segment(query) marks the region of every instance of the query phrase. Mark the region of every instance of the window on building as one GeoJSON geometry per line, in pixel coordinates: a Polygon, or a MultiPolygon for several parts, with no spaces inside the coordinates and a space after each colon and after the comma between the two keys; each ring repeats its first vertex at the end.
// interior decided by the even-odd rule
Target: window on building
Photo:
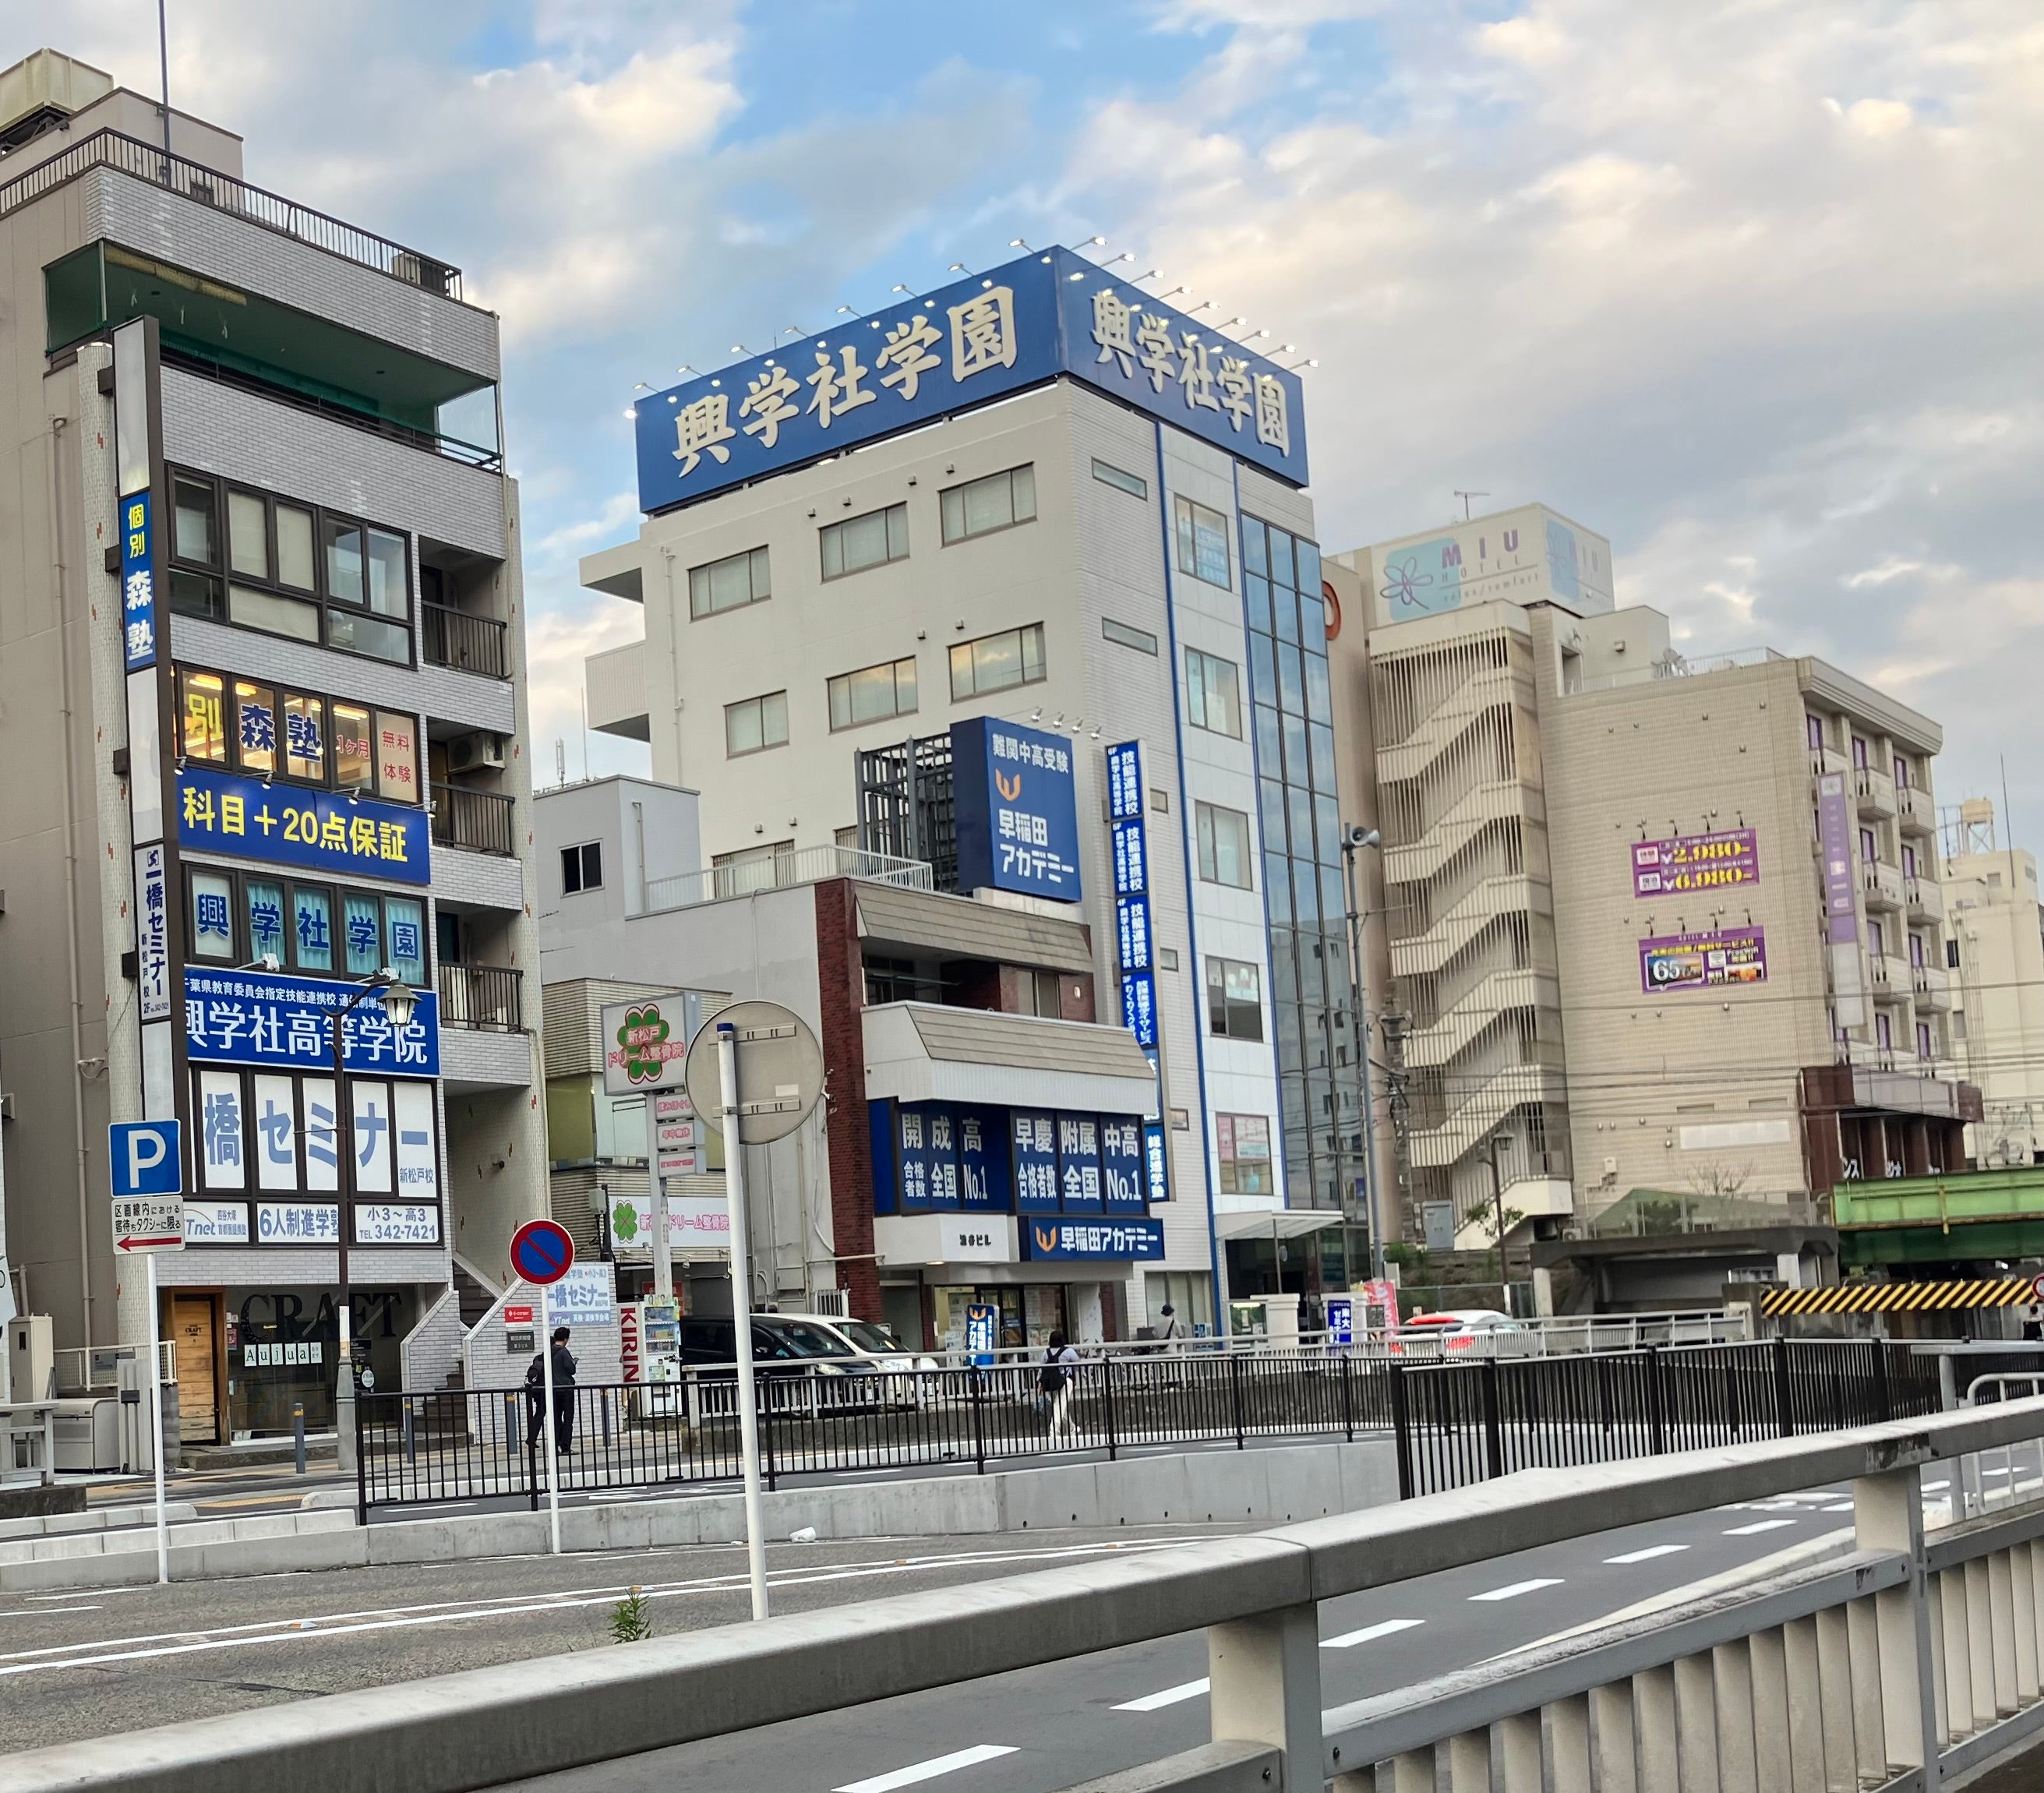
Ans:
{"type": "Polygon", "coordinates": [[[1859,830],[1859,846],[1862,864],[1870,866],[1875,863],[1878,857],[1876,836],[1872,828],[1862,827],[1859,830]]]}
{"type": "Polygon", "coordinates": [[[1036,513],[1033,465],[1025,465],[943,490],[939,495],[943,542],[948,544],[1035,520],[1036,513]]]}
{"type": "Polygon", "coordinates": [[[1806,712],[1806,735],[1808,745],[1812,751],[1821,752],[1825,746],[1825,733],[1823,719],[1816,714],[1806,712]]]}
{"type": "Polygon", "coordinates": [[[563,848],[561,852],[563,893],[571,894],[600,889],[603,884],[600,842],[590,842],[563,848]]]}
{"type": "Polygon", "coordinates": [[[1885,941],[1883,925],[1878,920],[1869,918],[1868,923],[1868,937],[1870,952],[1877,958],[1885,955],[1885,941]]]}
{"type": "Polygon", "coordinates": [[[1093,478],[1138,498],[1147,500],[1147,482],[1141,477],[1095,458],[1091,460],[1091,472],[1093,478]]]}
{"type": "Polygon", "coordinates": [[[1039,970],[1027,974],[1033,1012],[1039,1018],[1060,1019],[1063,1014],[1059,974],[1051,971],[1039,970]]]}
{"type": "Polygon", "coordinates": [[[1247,889],[1253,888],[1251,849],[1249,820],[1246,813],[1201,801],[1195,804],[1199,875],[1202,880],[1247,889]]]}
{"type": "Polygon", "coordinates": [[[1869,752],[1868,743],[1864,737],[1855,735],[1850,739],[1851,762],[1856,770],[1866,770],[1869,764],[1869,752]]]}
{"type": "Polygon", "coordinates": [[[918,709],[916,659],[912,656],[830,678],[827,682],[831,728],[834,731],[855,727],[871,721],[913,713],[918,709]]]}
{"type": "Polygon", "coordinates": [[[820,529],[822,578],[828,581],[908,557],[909,552],[907,509],[905,503],[825,525],[820,529]]]}
{"type": "Polygon", "coordinates": [[[1243,1195],[1267,1195],[1274,1192],[1271,1149],[1271,1125],[1268,1116],[1234,1114],[1216,1114],[1216,1126],[1220,1192],[1243,1195]]]}
{"type": "Polygon", "coordinates": [[[1890,1016],[1883,1011],[1876,1015],[1876,1035],[1877,1046],[1884,1053],[1892,1050],[1892,1025],[1890,1016]]]}
{"type": "Polygon", "coordinates": [[[236,961],[232,880],[227,874],[194,870],[190,876],[190,888],[191,952],[194,958],[231,963],[236,961]]]}
{"type": "Polygon", "coordinates": [[[736,757],[786,744],[788,739],[786,693],[782,690],[725,706],[724,711],[728,757],[736,757]]]}
{"type": "Polygon", "coordinates": [[[1960,950],[1959,942],[1956,937],[1950,937],[1945,943],[1946,963],[1948,969],[1955,969],[1960,967],[1960,950]]]}
{"type": "Polygon", "coordinates": [[[179,674],[181,698],[181,753],[188,759],[211,763],[225,763],[229,756],[225,720],[225,680],[217,674],[187,670],[179,674]]]}
{"type": "Polygon", "coordinates": [[[950,651],[951,693],[954,701],[1041,681],[1046,677],[1043,628],[1039,623],[955,645],[950,651]]]}
{"type": "Polygon", "coordinates": [[[690,569],[689,593],[691,616],[696,619],[763,601],[771,595],[768,549],[764,546],[690,569]]]}
{"type": "Polygon", "coordinates": [[[1155,635],[1105,616],[1102,620],[1102,632],[1106,639],[1152,656],[1158,653],[1158,641],[1155,635]]]}
{"type": "Polygon", "coordinates": [[[284,691],[252,681],[187,666],[179,672],[179,752],[189,760],[232,767],[253,776],[363,794],[371,792],[391,801],[416,804],[421,798],[417,767],[418,724],[416,716],[304,693],[284,691]],[[328,713],[332,718],[332,752],[328,753],[328,713]]]}
{"type": "Polygon", "coordinates": [[[1186,651],[1188,719],[1192,726],[1239,739],[1242,733],[1239,668],[1233,662],[1189,647],[1186,651]]]}
{"type": "Polygon", "coordinates": [[[1911,784],[1909,763],[1906,758],[1896,754],[1892,762],[1894,781],[1899,791],[1908,790],[1911,784]]]}
{"type": "Polygon", "coordinates": [[[1915,1027],[1917,1054],[1920,1059],[1929,1060],[1934,1056],[1933,1032],[1931,1024],[1927,1022],[1918,1022],[1915,1027]]]}
{"type": "Polygon", "coordinates": [[[291,502],[276,495],[177,470],[172,480],[177,515],[167,581],[172,609],[401,664],[412,661],[411,538],[369,522],[291,502]],[[225,554],[220,539],[225,504],[225,554]]]}
{"type": "Polygon", "coordinates": [[[1913,967],[1922,968],[1926,962],[1923,937],[1911,931],[1908,937],[1909,942],[1908,952],[1910,962],[1913,967]]]}
{"type": "Polygon", "coordinates": [[[369,976],[388,966],[409,984],[422,986],[428,978],[424,904],[420,900],[254,873],[192,867],[187,871],[187,941],[194,958],[238,964],[273,960],[279,968],[321,975],[369,976]]]}
{"type": "Polygon", "coordinates": [[[1227,519],[1222,513],[1198,504],[1181,494],[1174,497],[1178,570],[1203,582],[1227,589],[1232,589],[1231,567],[1227,519]]]}
{"type": "Polygon", "coordinates": [[[1264,1038],[1259,968],[1253,963],[1211,957],[1206,960],[1206,988],[1210,1034],[1216,1037],[1259,1042],[1264,1038]]]}
{"type": "Polygon", "coordinates": [[[335,700],[328,705],[332,724],[334,789],[363,794],[371,789],[375,775],[375,755],[371,713],[367,707],[335,700]]]}
{"type": "Polygon", "coordinates": [[[1914,879],[1917,875],[1918,866],[1915,849],[1906,843],[1900,849],[1901,867],[1905,878],[1914,879]]]}

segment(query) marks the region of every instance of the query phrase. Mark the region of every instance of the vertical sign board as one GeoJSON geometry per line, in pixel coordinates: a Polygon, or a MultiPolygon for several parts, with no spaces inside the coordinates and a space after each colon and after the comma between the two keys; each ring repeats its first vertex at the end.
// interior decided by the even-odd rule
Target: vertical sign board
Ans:
{"type": "Polygon", "coordinates": [[[955,723],[951,729],[959,888],[964,893],[986,887],[1072,904],[1082,900],[1073,746],[1063,738],[989,716],[955,723]]]}
{"type": "MultiPolygon", "coordinates": [[[[1160,1065],[1161,1030],[1158,1011],[1141,743],[1128,740],[1108,747],[1105,759],[1116,902],[1116,922],[1124,1022],[1156,1070],[1160,1065]]],[[[1144,1127],[1149,1201],[1160,1203],[1168,1196],[1167,1152],[1162,1122],[1161,1073],[1159,1093],[1151,1112],[1157,1123],[1144,1127]]]]}
{"type": "Polygon", "coordinates": [[[1854,803],[1842,771],[1826,771],[1817,780],[1817,810],[1827,947],[1831,956],[1835,1023],[1841,1029],[1866,1025],[1868,1017],[1861,972],[1852,837],[1854,803]]]}

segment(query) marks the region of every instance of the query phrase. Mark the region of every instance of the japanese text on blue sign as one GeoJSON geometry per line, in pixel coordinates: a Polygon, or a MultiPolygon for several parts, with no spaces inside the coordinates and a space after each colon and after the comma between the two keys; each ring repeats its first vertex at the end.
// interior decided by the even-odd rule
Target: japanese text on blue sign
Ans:
{"type": "Polygon", "coordinates": [[[640,400],[634,409],[641,509],[653,513],[909,428],[1066,374],[1213,443],[1298,486],[1308,481],[1298,376],[1060,247],[1005,266],[640,400]]]}
{"type": "Polygon", "coordinates": [[[152,494],[146,489],[121,499],[123,636],[125,669],[131,672],[155,665],[158,654],[152,494]]]}
{"type": "Polygon", "coordinates": [[[1071,903],[1081,900],[1076,798],[1070,743],[1055,736],[993,718],[981,717],[954,724],[951,731],[960,889],[994,888],[1071,903]]]}
{"type": "Polygon", "coordinates": [[[263,784],[261,781],[192,766],[176,774],[179,843],[185,849],[217,852],[308,870],[425,885],[431,878],[429,820],[424,809],[336,793],[263,784]]]}
{"type": "Polygon", "coordinates": [[[1034,1219],[1022,1227],[1024,1256],[1032,1261],[1088,1260],[1151,1261],[1161,1260],[1164,1254],[1162,1222],[1148,1217],[1115,1220],[1034,1219]]]}
{"type": "MultiPolygon", "coordinates": [[[[350,985],[282,976],[186,969],[184,979],[187,1053],[193,1061],[314,1069],[331,1065],[332,1016],[357,991],[350,985]]],[[[374,1000],[363,1001],[348,1015],[344,1028],[344,1063],[350,1072],[386,1071],[431,1078],[440,1074],[436,992],[417,992],[413,1017],[402,1030],[394,1028],[374,1000]]]]}
{"type": "Polygon", "coordinates": [[[171,1010],[169,935],[164,846],[158,841],[134,850],[137,954],[137,985],[141,1019],[146,1022],[168,1019],[171,1010]]]}
{"type": "Polygon", "coordinates": [[[1140,817],[1143,812],[1140,743],[1129,741],[1109,747],[1106,753],[1110,818],[1116,822],[1140,817]]]}

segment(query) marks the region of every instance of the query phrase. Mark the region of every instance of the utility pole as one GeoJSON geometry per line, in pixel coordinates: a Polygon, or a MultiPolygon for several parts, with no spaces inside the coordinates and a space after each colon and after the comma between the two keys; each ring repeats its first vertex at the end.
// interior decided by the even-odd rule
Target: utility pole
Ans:
{"type": "Polygon", "coordinates": [[[1380,831],[1355,824],[1343,829],[1342,841],[1346,877],[1352,1008],[1357,1047],[1364,1134],[1363,1177],[1366,1211],[1370,1231],[1372,1279],[1381,1280],[1384,1273],[1384,1246],[1374,1165],[1374,1099],[1370,1080],[1370,1031],[1362,969],[1362,912],[1358,894],[1356,861],[1359,850],[1381,847],[1380,831]]]}
{"type": "Polygon", "coordinates": [[[1498,1134],[1493,1136],[1486,1157],[1493,1181],[1500,1294],[1508,1312],[1509,1306],[1508,1283],[1505,1252],[1505,1226],[1501,1190],[1501,1177],[1497,1160],[1498,1149],[1507,1142],[1504,1135],[1498,1134]]]}

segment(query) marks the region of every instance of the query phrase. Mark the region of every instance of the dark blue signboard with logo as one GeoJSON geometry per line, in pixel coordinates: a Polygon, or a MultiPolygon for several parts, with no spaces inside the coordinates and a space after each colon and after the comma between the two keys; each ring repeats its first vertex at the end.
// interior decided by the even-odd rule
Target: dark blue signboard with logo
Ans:
{"type": "Polygon", "coordinates": [[[1165,1256],[1162,1221],[1148,1217],[1101,1219],[1048,1217],[1027,1219],[1020,1228],[1024,1258],[1036,1261],[1158,1261],[1165,1256]]]}
{"type": "Polygon", "coordinates": [[[158,657],[158,617],[156,601],[155,539],[152,492],[143,489],[121,499],[124,664],[129,673],[155,665],[158,657]]]}
{"type": "Polygon", "coordinates": [[[988,887],[1073,904],[1082,900],[1073,746],[1068,739],[988,716],[954,724],[951,730],[959,886],[962,892],[988,887]]]}
{"type": "MultiPolygon", "coordinates": [[[[322,1072],[331,1069],[332,1018],[358,992],[358,986],[336,981],[188,966],[183,974],[186,1050],[191,1061],[322,1072]]],[[[394,1029],[375,999],[360,1001],[346,1017],[343,1039],[344,1065],[351,1073],[392,1073],[428,1078],[440,1074],[436,992],[415,992],[413,1016],[403,1029],[394,1029]]]]}
{"type": "Polygon", "coordinates": [[[1169,1200],[1169,1191],[1165,1135],[1162,1123],[1152,1121],[1144,1124],[1144,1149],[1149,1200],[1155,1205],[1169,1200]]]}
{"type": "Polygon", "coordinates": [[[1066,249],[1053,247],[640,399],[633,409],[641,509],[654,513],[817,459],[1067,374],[1219,446],[1297,486],[1308,483],[1301,390],[1298,375],[1066,249]]]}
{"type": "Polygon", "coordinates": [[[429,817],[423,808],[290,785],[190,766],[175,774],[179,843],[185,850],[216,853],[322,873],[426,885],[431,880],[429,817]]]}
{"type": "Polygon", "coordinates": [[[869,1103],[875,1212],[1143,1213],[1154,1184],[1145,1123],[1135,1116],[935,1104],[902,1104],[888,1099],[869,1103]]]}

